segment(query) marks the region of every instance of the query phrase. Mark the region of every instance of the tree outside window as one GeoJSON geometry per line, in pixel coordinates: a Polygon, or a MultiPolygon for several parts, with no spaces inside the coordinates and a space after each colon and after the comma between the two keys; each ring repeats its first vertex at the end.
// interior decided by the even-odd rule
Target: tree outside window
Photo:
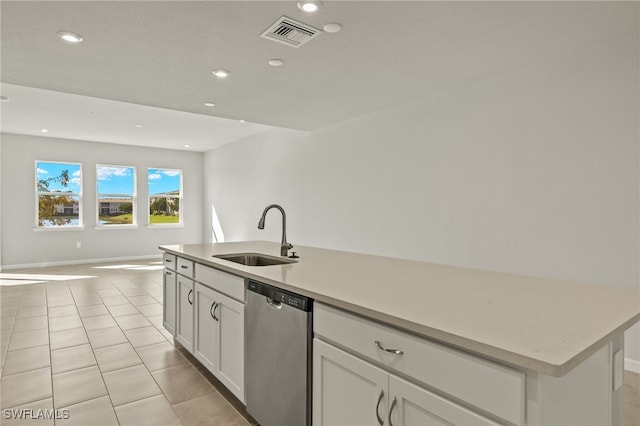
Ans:
{"type": "Polygon", "coordinates": [[[37,213],[36,214],[36,226],[40,228],[82,227],[82,177],[81,164],[56,162],[36,161],[36,176],[35,180],[37,213]]]}
{"type": "Polygon", "coordinates": [[[153,225],[158,224],[182,224],[181,206],[182,202],[182,170],[166,169],[149,168],[148,174],[149,214],[149,224],[153,225]]]}

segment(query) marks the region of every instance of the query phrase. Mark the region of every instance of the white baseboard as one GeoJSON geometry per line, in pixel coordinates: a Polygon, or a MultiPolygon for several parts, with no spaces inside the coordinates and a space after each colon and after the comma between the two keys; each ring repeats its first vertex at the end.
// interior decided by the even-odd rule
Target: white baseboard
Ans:
{"type": "Polygon", "coordinates": [[[640,373],[640,361],[629,358],[625,358],[625,370],[628,370],[633,372],[640,373]]]}
{"type": "Polygon", "coordinates": [[[160,254],[155,254],[151,255],[135,256],[92,259],[79,259],[71,261],[67,261],[45,262],[29,264],[3,265],[0,267],[0,271],[4,270],[23,269],[54,266],[64,266],[80,264],[95,263],[99,263],[118,262],[127,261],[146,260],[159,259],[163,256],[160,254]]]}

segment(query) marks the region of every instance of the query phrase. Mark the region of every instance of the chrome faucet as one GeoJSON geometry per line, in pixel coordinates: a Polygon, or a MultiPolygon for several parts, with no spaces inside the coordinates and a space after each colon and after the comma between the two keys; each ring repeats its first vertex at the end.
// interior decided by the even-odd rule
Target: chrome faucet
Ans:
{"type": "Polygon", "coordinates": [[[282,214],[282,233],[281,252],[281,256],[288,257],[288,250],[294,246],[287,242],[286,237],[286,215],[284,209],[280,206],[276,204],[269,204],[264,210],[258,224],[258,229],[264,229],[265,223],[266,214],[270,209],[275,208],[279,210],[282,214]]]}

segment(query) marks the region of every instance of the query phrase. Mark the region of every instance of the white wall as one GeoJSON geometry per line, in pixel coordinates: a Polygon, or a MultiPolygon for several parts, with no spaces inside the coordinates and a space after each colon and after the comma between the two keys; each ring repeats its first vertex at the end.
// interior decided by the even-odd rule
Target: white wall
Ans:
{"type": "Polygon", "coordinates": [[[84,261],[95,259],[122,258],[155,255],[159,255],[158,244],[201,243],[202,229],[202,189],[203,157],[202,153],[168,150],[9,134],[2,134],[2,179],[2,264],[6,267],[47,263],[84,261]],[[34,170],[36,160],[82,163],[84,210],[83,215],[85,228],[81,231],[50,231],[34,232],[35,217],[34,170]],[[138,228],[125,230],[93,230],[96,223],[96,164],[135,166],[137,174],[138,228]],[[147,172],[148,167],[183,169],[184,199],[181,207],[185,226],[181,228],[158,228],[150,229],[146,228],[148,207],[147,172]],[[82,249],[76,249],[76,241],[82,242],[82,249]]]}
{"type": "MultiPolygon", "coordinates": [[[[0,168],[0,271],[2,271],[2,263],[3,265],[2,258],[2,225],[3,221],[2,204],[2,171],[0,168]]],[[[0,167],[2,164],[2,147],[1,138],[0,141],[0,167]]]]}
{"type": "MultiPolygon", "coordinates": [[[[639,289],[640,230],[639,225],[639,42],[636,37],[468,86],[307,133],[276,130],[205,153],[205,220],[209,219],[214,204],[227,240],[279,239],[280,217],[271,211],[265,231],[256,230],[257,219],[268,202],[280,203],[287,211],[289,241],[293,243],[592,283],[639,289]]],[[[627,356],[640,361],[638,327],[628,336],[627,356]]],[[[205,225],[205,239],[211,234],[205,225]]]]}

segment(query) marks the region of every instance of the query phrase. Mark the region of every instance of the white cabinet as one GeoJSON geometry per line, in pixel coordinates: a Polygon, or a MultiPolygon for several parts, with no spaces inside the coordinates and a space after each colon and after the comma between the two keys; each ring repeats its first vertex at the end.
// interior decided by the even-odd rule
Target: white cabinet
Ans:
{"type": "Polygon", "coordinates": [[[184,348],[190,352],[210,371],[241,401],[245,402],[244,379],[245,330],[245,279],[165,252],[162,259],[165,266],[163,281],[164,293],[163,325],[184,348]]]}
{"type": "Polygon", "coordinates": [[[175,255],[168,253],[164,252],[166,253],[163,253],[163,264],[165,268],[175,271],[176,267],[177,259],[175,255]]]}
{"type": "Polygon", "coordinates": [[[361,359],[318,339],[314,339],[313,390],[313,426],[362,425],[419,426],[444,425],[496,425],[498,424],[448,400],[404,380],[361,359]]]}
{"type": "Polygon", "coordinates": [[[167,253],[163,253],[163,264],[165,268],[163,271],[163,327],[175,337],[176,329],[176,315],[177,293],[177,275],[176,271],[177,261],[177,256],[167,253]]]}
{"type": "Polygon", "coordinates": [[[456,404],[427,390],[402,379],[390,373],[389,378],[389,408],[387,416],[388,420],[385,424],[400,426],[465,425],[497,425],[499,424],[456,404]]]}
{"type": "Polygon", "coordinates": [[[373,405],[377,408],[376,424],[394,424],[494,424],[491,419],[510,424],[523,425],[525,421],[525,373],[494,363],[356,315],[316,302],[314,310],[314,425],[344,424],[340,418],[352,400],[357,402],[354,406],[359,407],[366,402],[366,407],[349,414],[349,421],[373,424],[370,420],[373,405]],[[378,371],[382,371],[387,376],[381,386],[378,371]],[[360,389],[354,388],[354,383],[359,383],[360,389]],[[384,391],[384,396],[380,391],[380,385],[384,391]]]}
{"type": "Polygon", "coordinates": [[[193,307],[194,295],[194,281],[181,275],[177,275],[177,293],[176,334],[175,336],[177,341],[185,347],[189,352],[193,352],[194,311],[193,307]]]}
{"type": "Polygon", "coordinates": [[[313,426],[345,425],[358,426],[382,424],[377,420],[379,415],[386,425],[388,375],[385,371],[317,339],[314,339],[313,354],[313,426]]]}
{"type": "Polygon", "coordinates": [[[194,354],[198,360],[210,370],[237,398],[244,402],[244,304],[233,299],[200,283],[195,284],[195,325],[194,354]]]}
{"type": "Polygon", "coordinates": [[[177,276],[176,272],[166,268],[163,272],[163,327],[175,337],[176,313],[176,287],[177,283],[176,276],[177,276]]]}
{"type": "Polygon", "coordinates": [[[219,344],[220,332],[219,328],[220,320],[216,313],[219,309],[215,291],[196,282],[195,295],[195,332],[196,336],[194,350],[194,355],[206,368],[212,372],[217,369],[219,354],[218,350],[219,344]]]}

